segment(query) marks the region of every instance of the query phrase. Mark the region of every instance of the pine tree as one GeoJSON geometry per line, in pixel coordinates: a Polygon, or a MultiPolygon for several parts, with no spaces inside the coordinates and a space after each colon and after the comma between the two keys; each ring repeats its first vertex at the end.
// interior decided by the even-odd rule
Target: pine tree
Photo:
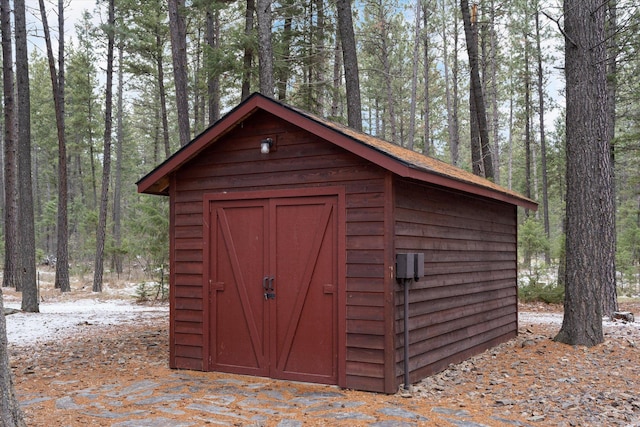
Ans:
{"type": "Polygon", "coordinates": [[[613,189],[609,140],[607,136],[606,91],[606,55],[605,10],[599,0],[564,0],[564,13],[566,96],[567,192],[566,267],[564,317],[562,327],[554,340],[573,345],[592,346],[603,342],[601,289],[606,281],[615,277],[612,265],[601,265],[603,260],[609,259],[609,252],[613,250],[614,220],[615,209],[610,196],[613,189]]]}

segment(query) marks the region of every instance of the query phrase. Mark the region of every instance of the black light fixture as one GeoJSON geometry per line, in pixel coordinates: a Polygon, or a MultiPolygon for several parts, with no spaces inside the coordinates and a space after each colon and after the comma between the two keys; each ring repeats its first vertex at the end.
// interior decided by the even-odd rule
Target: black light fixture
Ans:
{"type": "Polygon", "coordinates": [[[266,138],[261,140],[260,145],[260,150],[262,154],[268,154],[273,146],[274,142],[272,138],[266,138]]]}

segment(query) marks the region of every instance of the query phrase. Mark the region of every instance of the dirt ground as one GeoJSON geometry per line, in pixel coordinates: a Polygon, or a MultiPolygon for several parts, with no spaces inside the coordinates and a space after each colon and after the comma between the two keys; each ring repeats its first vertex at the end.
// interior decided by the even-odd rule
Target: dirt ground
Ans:
{"type": "MultiPolygon", "coordinates": [[[[371,410],[385,404],[411,408],[428,417],[435,407],[464,411],[468,414],[468,424],[444,421],[411,423],[407,425],[473,425],[640,426],[640,329],[637,323],[618,323],[605,327],[605,342],[592,348],[574,347],[556,343],[551,339],[558,331],[558,324],[520,320],[519,337],[414,385],[411,396],[394,395],[390,396],[346,390],[340,390],[346,397],[345,401],[364,401],[371,410]]],[[[14,372],[16,390],[22,398],[55,394],[61,396],[116,381],[120,384],[132,384],[145,378],[160,383],[173,381],[177,372],[168,368],[168,320],[159,318],[152,322],[129,323],[112,327],[87,328],[87,333],[39,346],[14,346],[10,348],[11,364],[14,372]]],[[[77,426],[93,424],[93,420],[80,412],[57,407],[55,399],[24,407],[27,424],[31,426],[77,426]]],[[[521,314],[530,313],[541,315],[562,313],[562,307],[528,303],[519,307],[521,314]]],[[[190,419],[181,410],[162,414],[177,425],[190,419]]],[[[630,311],[640,318],[640,302],[621,303],[621,310],[630,311]]],[[[293,417],[304,425],[321,425],[310,423],[307,412],[301,410],[293,417]]],[[[124,412],[140,409],[123,398],[120,409],[124,412]]],[[[246,424],[238,421],[232,425],[277,425],[267,422],[246,424]]],[[[367,425],[367,422],[335,423],[341,425],[367,425]]],[[[86,296],[86,290],[78,290],[79,297],[86,296]]],[[[57,298],[54,291],[43,298],[57,298]]],[[[112,425],[104,421],[99,425],[112,425]]]]}

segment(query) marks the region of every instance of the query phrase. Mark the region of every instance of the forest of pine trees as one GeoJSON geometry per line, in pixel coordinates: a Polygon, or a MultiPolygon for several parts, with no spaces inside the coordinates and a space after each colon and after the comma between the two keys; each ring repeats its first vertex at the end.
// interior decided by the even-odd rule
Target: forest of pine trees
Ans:
{"type": "MultiPolygon", "coordinates": [[[[255,90],[329,119],[352,125],[387,140],[482,174],[541,203],[538,212],[521,212],[520,253],[526,270],[544,264],[557,268],[563,258],[565,207],[565,121],[563,7],[557,0],[467,2],[473,37],[486,126],[474,136],[475,116],[469,113],[473,92],[463,14],[458,0],[416,0],[308,1],[102,0],[94,3],[45,0],[26,2],[29,102],[20,101],[22,71],[16,69],[13,79],[18,95],[9,105],[17,111],[30,104],[30,148],[36,263],[67,257],[69,270],[59,281],[64,291],[69,275],[95,274],[94,289],[100,290],[102,275],[99,259],[103,259],[106,277],[139,267],[152,274],[168,262],[168,200],[136,194],[135,182],[255,90]],[[477,139],[481,161],[476,171],[472,141],[477,139]],[[350,15],[356,52],[348,49],[350,15]],[[358,91],[359,108],[348,91],[355,85],[358,91]],[[68,240],[65,248],[59,233],[66,225],[68,240]],[[59,29],[63,28],[65,44],[60,44],[59,29]],[[65,18],[78,15],[71,26],[65,18]],[[47,49],[45,38],[53,44],[47,49]]],[[[611,151],[615,169],[616,252],[618,294],[637,293],[640,268],[640,75],[636,72],[640,61],[640,6],[631,0],[617,0],[608,8],[607,81],[612,87],[614,123],[611,151]]],[[[25,183],[13,170],[16,150],[24,149],[24,141],[15,146],[6,120],[2,122],[2,216],[14,221],[9,183],[25,183]]],[[[4,220],[0,250],[5,253],[5,231],[4,220]]],[[[24,131],[22,112],[14,125],[24,131]]]]}

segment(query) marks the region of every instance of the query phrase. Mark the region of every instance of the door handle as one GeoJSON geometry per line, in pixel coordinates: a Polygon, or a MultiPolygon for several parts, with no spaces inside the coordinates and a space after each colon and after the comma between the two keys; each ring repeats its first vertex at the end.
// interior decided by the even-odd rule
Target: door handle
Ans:
{"type": "Polygon", "coordinates": [[[264,293],[265,300],[271,299],[275,299],[274,284],[274,277],[272,276],[266,276],[264,277],[263,278],[263,288],[265,292],[264,293]]]}

